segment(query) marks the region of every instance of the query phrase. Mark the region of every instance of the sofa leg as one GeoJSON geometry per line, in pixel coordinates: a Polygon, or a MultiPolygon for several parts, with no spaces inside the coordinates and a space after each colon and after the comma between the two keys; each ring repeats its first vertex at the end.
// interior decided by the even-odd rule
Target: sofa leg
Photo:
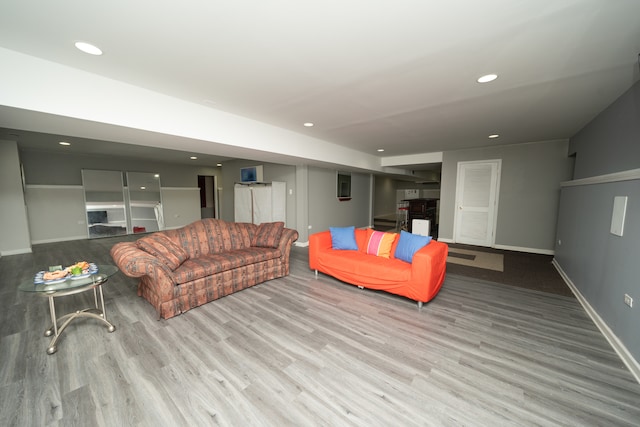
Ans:
{"type": "Polygon", "coordinates": [[[362,290],[364,289],[364,286],[362,286],[358,285],[357,287],[362,290]]]}
{"type": "Polygon", "coordinates": [[[423,306],[423,302],[419,301],[418,302],[418,307],[420,310],[423,306]]]}
{"type": "Polygon", "coordinates": [[[315,273],[315,277],[317,280],[318,276],[318,271],[316,268],[315,273]]]}

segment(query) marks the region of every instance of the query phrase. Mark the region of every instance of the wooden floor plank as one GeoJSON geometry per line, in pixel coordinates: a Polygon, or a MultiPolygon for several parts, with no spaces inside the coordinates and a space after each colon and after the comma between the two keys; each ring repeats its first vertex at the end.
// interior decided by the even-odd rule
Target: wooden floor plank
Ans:
{"type": "MultiPolygon", "coordinates": [[[[49,341],[42,333],[50,326],[47,299],[16,291],[18,283],[46,265],[74,263],[79,256],[97,263],[112,263],[107,252],[119,238],[37,245],[33,253],[0,258],[0,275],[6,279],[0,285],[0,425],[124,425],[145,426],[168,425],[279,426],[462,425],[640,425],[640,387],[575,298],[449,274],[439,295],[420,310],[413,301],[381,292],[362,290],[321,274],[317,278],[308,267],[307,248],[293,247],[291,274],[204,305],[172,319],[158,321],[152,306],[136,295],[136,280],[117,273],[104,287],[108,317],[118,328],[112,333],[94,319],[83,319],[71,324],[59,342],[56,355],[45,354],[49,341]]],[[[91,303],[90,293],[56,300],[59,315],[91,303]]]]}

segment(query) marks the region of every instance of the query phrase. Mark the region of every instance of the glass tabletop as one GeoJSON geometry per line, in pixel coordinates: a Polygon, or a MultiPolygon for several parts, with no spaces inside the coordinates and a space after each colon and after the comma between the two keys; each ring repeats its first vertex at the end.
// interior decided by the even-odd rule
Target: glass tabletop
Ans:
{"type": "Polygon", "coordinates": [[[18,288],[20,291],[42,293],[52,293],[60,291],[68,291],[100,284],[118,271],[118,267],[111,265],[98,265],[98,271],[95,273],[78,277],[70,275],[63,279],[55,281],[34,284],[34,277],[21,283],[18,288]]]}

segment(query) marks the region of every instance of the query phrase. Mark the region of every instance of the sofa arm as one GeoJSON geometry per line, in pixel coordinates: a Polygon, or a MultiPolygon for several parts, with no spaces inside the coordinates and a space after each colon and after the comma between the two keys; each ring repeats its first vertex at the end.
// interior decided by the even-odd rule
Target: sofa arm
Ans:
{"type": "Polygon", "coordinates": [[[446,267],[446,261],[448,253],[448,245],[433,239],[429,244],[422,248],[414,254],[412,261],[411,276],[411,281],[426,287],[420,291],[422,295],[421,301],[426,302],[435,296],[441,287],[445,277],[446,267]]]}
{"type": "Polygon", "coordinates": [[[121,242],[116,244],[111,248],[110,253],[112,258],[120,270],[128,277],[137,277],[148,276],[157,288],[155,291],[160,297],[163,302],[173,298],[173,293],[176,283],[173,279],[171,270],[162,262],[152,255],[138,248],[134,242],[121,242]]]}
{"type": "Polygon", "coordinates": [[[298,238],[299,234],[295,229],[284,228],[282,233],[278,247],[282,255],[282,260],[287,263],[288,263],[290,255],[291,248],[293,244],[298,238]]]}
{"type": "Polygon", "coordinates": [[[309,265],[310,269],[314,270],[318,270],[319,267],[317,263],[318,257],[319,254],[332,248],[332,244],[331,235],[329,230],[324,231],[312,234],[309,237],[309,265]]]}

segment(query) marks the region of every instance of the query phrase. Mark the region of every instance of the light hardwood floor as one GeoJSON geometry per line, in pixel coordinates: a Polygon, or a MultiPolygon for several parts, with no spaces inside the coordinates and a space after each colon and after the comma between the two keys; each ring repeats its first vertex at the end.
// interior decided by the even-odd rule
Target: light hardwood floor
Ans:
{"type": "MultiPolygon", "coordinates": [[[[640,387],[575,299],[450,275],[436,299],[419,310],[414,302],[396,296],[359,289],[320,274],[317,280],[308,268],[306,248],[293,248],[291,275],[240,292],[167,320],[157,321],[152,306],[136,295],[136,281],[118,273],[104,287],[108,317],[118,328],[113,334],[94,319],[80,319],[65,331],[54,356],[45,353],[49,340],[42,335],[49,323],[47,299],[16,291],[17,284],[46,265],[71,263],[82,259],[111,264],[108,251],[116,238],[34,246],[34,254],[2,257],[0,266],[0,426],[76,425],[81,426],[417,426],[576,425],[640,425],[640,387]]],[[[57,305],[59,313],[89,305],[88,294],[60,298],[57,305]]]]}

